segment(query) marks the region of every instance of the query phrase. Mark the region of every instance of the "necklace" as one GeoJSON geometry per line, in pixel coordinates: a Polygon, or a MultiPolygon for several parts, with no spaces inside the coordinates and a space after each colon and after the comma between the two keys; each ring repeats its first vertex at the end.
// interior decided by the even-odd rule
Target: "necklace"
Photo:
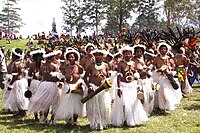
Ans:
{"type": "Polygon", "coordinates": [[[75,64],[73,65],[69,64],[68,66],[72,69],[73,68],[77,65],[75,64]]]}
{"type": "Polygon", "coordinates": [[[131,60],[127,61],[123,59],[123,60],[126,64],[130,66],[130,65],[134,64],[134,61],[131,60]]]}
{"type": "Polygon", "coordinates": [[[160,57],[161,58],[163,62],[163,66],[164,65],[168,66],[169,65],[168,56],[166,55],[162,56],[161,54],[160,57]]]}
{"type": "Polygon", "coordinates": [[[104,68],[104,64],[106,64],[102,62],[100,63],[95,63],[95,68],[96,70],[100,70],[104,68]]]}
{"type": "Polygon", "coordinates": [[[160,55],[160,57],[161,59],[165,60],[169,57],[166,55],[160,55]]]}
{"type": "Polygon", "coordinates": [[[70,82],[74,81],[73,80],[73,75],[74,69],[76,66],[76,64],[73,65],[69,64],[68,63],[68,67],[70,68],[70,82]]]}

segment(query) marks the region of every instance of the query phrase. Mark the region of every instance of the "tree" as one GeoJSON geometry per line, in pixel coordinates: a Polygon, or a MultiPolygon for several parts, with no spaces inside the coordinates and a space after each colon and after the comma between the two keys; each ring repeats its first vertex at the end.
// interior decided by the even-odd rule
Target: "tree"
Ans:
{"type": "Polygon", "coordinates": [[[116,32],[118,31],[122,31],[120,30],[124,27],[128,27],[130,25],[127,23],[127,19],[131,17],[131,12],[136,5],[136,0],[108,0],[107,3],[107,21],[106,25],[105,30],[111,30],[116,32]]]}
{"type": "Polygon", "coordinates": [[[195,26],[194,27],[198,28],[196,29],[200,28],[200,1],[196,0],[194,3],[193,10],[194,8],[194,18],[193,16],[190,22],[191,23],[195,26]]]}
{"type": "Polygon", "coordinates": [[[157,28],[159,25],[158,15],[159,15],[157,12],[159,8],[160,7],[156,7],[158,2],[157,0],[140,0],[139,2],[138,0],[138,4],[137,13],[140,15],[136,18],[136,22],[133,24],[132,29],[136,29],[151,28],[157,28]]]}
{"type": "Polygon", "coordinates": [[[5,2],[5,6],[3,8],[1,13],[0,14],[0,23],[2,23],[2,29],[8,34],[10,34],[11,31],[14,32],[18,33],[20,31],[18,31],[24,24],[21,19],[20,16],[20,15],[16,12],[22,9],[19,8],[14,6],[17,5],[17,0],[8,0],[5,2]]]}
{"type": "Polygon", "coordinates": [[[64,2],[64,6],[60,8],[64,9],[63,10],[64,17],[63,18],[64,22],[64,26],[63,27],[66,32],[70,32],[72,36],[72,31],[75,30],[76,30],[76,33],[79,34],[84,31],[83,28],[87,28],[88,24],[85,18],[86,10],[84,10],[83,6],[82,8],[83,4],[83,1],[79,0],[61,0],[64,2]]]}
{"type": "Polygon", "coordinates": [[[94,27],[96,31],[96,34],[98,34],[100,24],[101,20],[103,20],[105,17],[106,5],[105,1],[106,2],[105,0],[87,0],[83,3],[83,7],[82,10],[86,11],[86,12],[85,16],[87,21],[87,25],[90,26],[94,27]]]}
{"type": "Polygon", "coordinates": [[[197,0],[196,1],[196,2],[193,0],[166,0],[164,3],[164,7],[165,13],[167,20],[167,28],[169,27],[173,27],[178,26],[185,27],[189,25],[190,25],[192,18],[193,20],[195,16],[197,17],[194,19],[198,19],[198,15],[196,15],[195,14],[195,9],[198,13],[198,9],[199,9],[197,5],[198,5],[197,0]]]}
{"type": "Polygon", "coordinates": [[[52,32],[57,33],[56,25],[55,18],[53,18],[52,27],[52,32]]]}
{"type": "Polygon", "coordinates": [[[72,35],[72,31],[75,24],[74,22],[75,20],[75,16],[77,11],[76,10],[76,4],[74,0],[61,0],[64,2],[64,6],[63,6],[60,8],[64,10],[63,11],[64,17],[63,16],[64,23],[63,27],[66,32],[70,32],[71,36],[72,35]]]}

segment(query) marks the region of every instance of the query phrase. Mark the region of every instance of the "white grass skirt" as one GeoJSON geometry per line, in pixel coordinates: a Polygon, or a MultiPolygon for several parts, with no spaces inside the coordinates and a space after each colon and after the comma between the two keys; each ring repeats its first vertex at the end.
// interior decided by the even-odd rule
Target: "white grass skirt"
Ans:
{"type": "Polygon", "coordinates": [[[120,82],[120,88],[122,91],[122,95],[120,99],[116,92],[116,95],[112,111],[111,115],[111,119],[112,125],[117,126],[123,126],[123,125],[126,120],[127,125],[132,126],[138,125],[145,121],[149,120],[148,119],[147,115],[143,107],[141,102],[137,97],[137,81],[135,81],[128,83],[120,82]]]}
{"type": "MultiPolygon", "coordinates": [[[[8,91],[8,86],[10,82],[8,81],[12,79],[12,75],[10,74],[6,74],[6,80],[4,82],[5,88],[4,86],[3,95],[3,108],[5,109],[9,109],[9,103],[7,101],[9,97],[11,91],[9,89],[8,91]]],[[[18,110],[17,108],[16,110],[18,110]]]]}
{"type": "Polygon", "coordinates": [[[84,97],[78,94],[70,93],[65,93],[68,92],[69,88],[70,85],[70,89],[72,89],[76,87],[79,83],[82,83],[83,90],[86,86],[83,80],[81,79],[80,79],[76,82],[78,83],[68,85],[66,83],[64,88],[63,88],[60,100],[60,103],[56,111],[55,112],[55,120],[68,120],[69,118],[73,118],[73,114],[77,114],[80,118],[82,116],[83,112],[82,113],[83,109],[83,104],[81,103],[81,99],[84,97]]]}
{"type": "Polygon", "coordinates": [[[41,82],[41,81],[34,79],[32,79],[30,86],[30,91],[32,92],[32,96],[33,95],[37,92],[39,85],[41,82]]]}
{"type": "Polygon", "coordinates": [[[152,83],[151,79],[147,78],[145,79],[140,79],[139,84],[141,87],[143,91],[144,95],[144,101],[143,105],[144,109],[149,117],[149,115],[150,115],[153,110],[154,106],[154,93],[152,89],[152,83]]]}
{"type": "Polygon", "coordinates": [[[26,110],[28,109],[29,99],[24,96],[24,94],[26,91],[28,86],[28,82],[27,79],[23,78],[19,80],[17,80],[13,83],[13,87],[11,91],[8,99],[6,103],[9,107],[10,110],[12,111],[16,111],[16,109],[22,110],[26,110]]]}
{"type": "Polygon", "coordinates": [[[37,91],[30,100],[31,104],[30,103],[28,111],[31,112],[45,111],[51,107],[54,111],[56,106],[57,107],[59,100],[59,95],[57,87],[57,84],[54,82],[42,81],[44,82],[41,82],[39,86],[37,91]]]}
{"type": "MultiPolygon", "coordinates": [[[[174,90],[170,82],[167,77],[162,75],[159,73],[154,71],[153,73],[152,71],[152,77],[154,81],[160,84],[160,88],[157,92],[157,96],[156,100],[159,100],[155,102],[158,103],[158,107],[161,109],[173,110],[175,109],[177,104],[179,104],[182,97],[182,95],[180,87],[178,88],[180,89],[174,90]]],[[[177,84],[178,82],[176,78],[177,84]]]]}
{"type": "MultiPolygon", "coordinates": [[[[86,102],[86,106],[87,116],[90,123],[90,128],[93,129],[98,129],[98,128],[102,129],[108,126],[109,123],[110,125],[110,121],[111,103],[111,98],[109,92],[107,92],[104,90],[102,91],[86,102]]],[[[90,85],[93,87],[95,91],[99,86],[97,86],[93,84],[90,85]]]]}

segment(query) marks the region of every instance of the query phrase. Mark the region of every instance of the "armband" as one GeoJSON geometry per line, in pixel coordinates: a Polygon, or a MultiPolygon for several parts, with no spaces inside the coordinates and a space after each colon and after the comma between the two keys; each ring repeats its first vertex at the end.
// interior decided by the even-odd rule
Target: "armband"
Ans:
{"type": "Polygon", "coordinates": [[[147,72],[149,76],[152,76],[152,73],[150,69],[148,72],[147,72]]]}
{"type": "Polygon", "coordinates": [[[9,83],[8,88],[13,88],[13,85],[10,85],[9,83]]]}
{"type": "Polygon", "coordinates": [[[117,73],[117,76],[119,76],[123,77],[123,74],[121,73],[117,73]]]}
{"type": "Polygon", "coordinates": [[[136,80],[140,78],[140,74],[137,72],[135,72],[134,75],[133,75],[136,80]]]}
{"type": "Polygon", "coordinates": [[[70,86],[66,85],[64,85],[64,87],[66,90],[65,94],[67,94],[71,92],[70,86]]]}
{"type": "Polygon", "coordinates": [[[31,76],[26,77],[29,79],[30,79],[34,78],[31,76]]]}
{"type": "Polygon", "coordinates": [[[61,79],[65,77],[65,76],[61,74],[63,73],[57,72],[51,72],[51,74],[50,72],[51,76],[56,77],[59,79],[61,79]]]}
{"type": "Polygon", "coordinates": [[[12,73],[13,76],[15,76],[19,73],[12,73]]]}

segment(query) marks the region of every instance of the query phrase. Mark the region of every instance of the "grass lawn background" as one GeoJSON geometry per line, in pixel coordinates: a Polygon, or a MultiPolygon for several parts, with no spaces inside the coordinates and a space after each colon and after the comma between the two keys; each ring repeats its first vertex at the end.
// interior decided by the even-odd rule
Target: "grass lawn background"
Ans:
{"type": "MultiPolygon", "coordinates": [[[[4,91],[0,90],[0,133],[37,133],[35,132],[42,133],[47,133],[51,132],[56,133],[62,133],[66,132],[75,133],[101,132],[110,133],[122,133],[126,132],[126,133],[130,132],[131,133],[135,132],[144,133],[200,133],[200,85],[193,85],[194,90],[193,93],[187,95],[189,98],[183,98],[180,104],[176,110],[172,111],[166,115],[158,115],[154,114],[150,116],[148,121],[141,125],[136,127],[123,127],[119,128],[111,127],[109,129],[101,131],[91,131],[89,127],[89,123],[87,118],[82,118],[78,119],[79,127],[73,128],[75,127],[68,127],[65,125],[65,121],[59,121],[56,126],[51,126],[47,127],[40,124],[34,122],[33,118],[34,118],[33,114],[28,113],[27,116],[22,119],[13,119],[12,115],[2,110],[2,97],[4,91]]],[[[12,41],[12,44],[6,44],[5,40],[0,40],[0,46],[5,46],[6,50],[14,47],[27,48],[25,45],[27,41],[26,40],[16,41],[12,41]]],[[[34,43],[36,44],[36,40],[34,43]]]]}

